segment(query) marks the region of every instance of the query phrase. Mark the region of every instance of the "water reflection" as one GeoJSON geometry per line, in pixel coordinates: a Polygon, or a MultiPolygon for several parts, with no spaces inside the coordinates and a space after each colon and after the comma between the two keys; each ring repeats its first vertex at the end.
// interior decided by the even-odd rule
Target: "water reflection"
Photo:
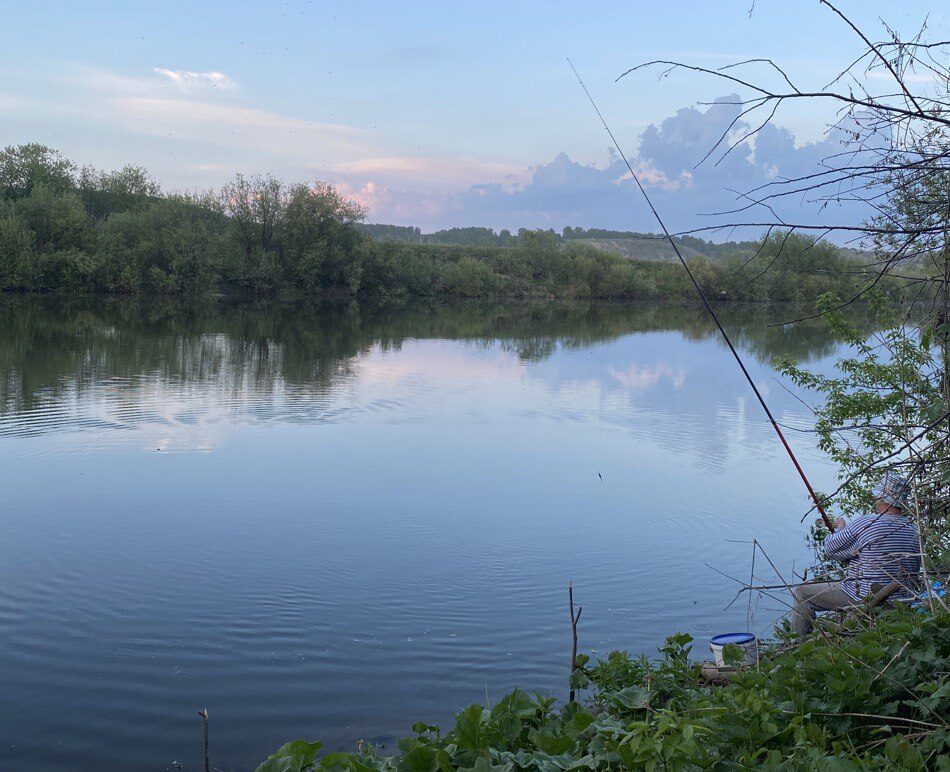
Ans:
{"type": "MultiPolygon", "coordinates": [[[[289,737],[318,737],[337,749],[369,735],[390,743],[416,719],[447,722],[455,708],[519,685],[561,695],[565,681],[564,586],[573,578],[585,605],[582,646],[600,652],[619,646],[648,651],[677,628],[701,635],[747,624],[744,607],[722,612],[736,589],[714,570],[747,570],[749,550],[733,539],[756,536],[784,568],[804,551],[798,520],[805,495],[709,320],[695,310],[592,305],[377,307],[74,303],[12,299],[0,303],[0,488],[3,492],[0,601],[0,769],[160,769],[178,758],[198,769],[195,710],[206,705],[214,718],[218,768],[248,769],[289,737]]],[[[821,325],[767,327],[792,309],[730,309],[723,315],[778,416],[792,424],[808,421],[803,406],[774,383],[770,357],[789,354],[825,369],[837,346],[821,325]]],[[[818,485],[829,484],[834,473],[804,434],[790,438],[818,485]]],[[[765,630],[782,608],[763,608],[750,624],[765,630]]]]}
{"type": "MultiPolygon", "coordinates": [[[[0,304],[0,417],[0,434],[26,434],[75,426],[123,428],[138,422],[197,422],[196,389],[200,389],[210,412],[232,411],[264,420],[269,416],[306,421],[333,418],[321,412],[322,398],[335,389],[345,388],[360,367],[364,378],[396,377],[384,356],[419,338],[464,341],[465,348],[452,363],[440,351],[425,376],[438,379],[482,349],[508,353],[522,363],[543,363],[561,350],[558,368],[537,368],[532,374],[551,384],[596,380],[604,391],[646,389],[662,383],[676,391],[686,386],[686,369],[670,360],[678,341],[719,341],[711,321],[697,309],[594,305],[466,305],[397,308],[326,305],[280,308],[217,304],[105,302],[7,300],[0,304]],[[635,333],[675,333],[652,337],[648,350],[639,344],[624,347],[629,359],[615,367],[617,350],[602,348],[603,363],[587,349],[635,333]],[[93,395],[113,412],[111,417],[79,411],[93,395]]],[[[768,326],[793,312],[791,308],[724,310],[723,317],[739,345],[764,364],[778,354],[804,359],[826,356],[836,345],[820,322],[785,328],[768,326]]],[[[720,351],[712,350],[712,370],[721,370],[720,351]]],[[[471,359],[469,365],[485,369],[485,361],[471,359]]],[[[704,366],[691,359],[692,372],[704,366]]],[[[425,366],[417,354],[415,368],[425,366]]]]}

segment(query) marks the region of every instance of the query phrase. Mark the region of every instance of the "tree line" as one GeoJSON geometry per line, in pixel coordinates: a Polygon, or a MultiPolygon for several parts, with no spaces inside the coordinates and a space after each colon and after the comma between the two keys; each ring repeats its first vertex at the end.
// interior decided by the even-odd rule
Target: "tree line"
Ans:
{"type": "MultiPolygon", "coordinates": [[[[146,294],[245,294],[254,296],[483,297],[536,297],[688,300],[693,293],[680,266],[670,263],[631,260],[598,248],[582,240],[601,231],[568,228],[561,234],[546,230],[495,233],[489,228],[458,228],[440,232],[443,243],[433,244],[415,228],[363,225],[364,210],[326,183],[289,184],[270,176],[237,177],[219,190],[200,193],[166,193],[145,169],[131,165],[110,173],[79,166],[55,150],[35,143],[0,150],[0,290],[27,292],[146,294]]],[[[811,300],[828,291],[845,296],[856,286],[862,267],[831,244],[802,236],[774,233],[760,244],[741,245],[717,259],[692,258],[692,268],[707,292],[728,300],[811,300]]]]}
{"type": "MultiPolygon", "coordinates": [[[[491,228],[474,226],[443,229],[430,233],[423,233],[419,227],[374,223],[360,223],[358,227],[360,231],[378,240],[416,244],[487,246],[513,246],[527,229],[521,229],[514,234],[508,229],[495,230],[491,228]]],[[[577,240],[656,240],[662,238],[656,234],[596,228],[565,226],[559,233],[553,229],[548,229],[543,232],[552,234],[559,243],[577,240]]],[[[755,250],[759,242],[751,241],[718,243],[689,235],[673,237],[678,246],[712,258],[720,258],[736,252],[755,250]]]]}
{"type": "Polygon", "coordinates": [[[417,244],[485,246],[512,246],[517,239],[517,234],[513,235],[509,229],[502,229],[497,232],[492,228],[476,226],[448,228],[425,234],[416,226],[404,226],[376,223],[359,223],[359,230],[377,240],[417,244]]]}

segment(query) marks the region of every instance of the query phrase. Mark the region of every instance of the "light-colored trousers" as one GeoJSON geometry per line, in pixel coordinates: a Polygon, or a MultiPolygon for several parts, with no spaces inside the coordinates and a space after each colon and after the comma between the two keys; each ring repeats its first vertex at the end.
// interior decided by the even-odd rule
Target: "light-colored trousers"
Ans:
{"type": "Polygon", "coordinates": [[[800,635],[805,635],[812,630],[817,611],[844,610],[856,604],[855,600],[842,590],[840,582],[818,582],[799,586],[793,589],[792,593],[794,601],[791,617],[791,626],[794,632],[800,635]]]}

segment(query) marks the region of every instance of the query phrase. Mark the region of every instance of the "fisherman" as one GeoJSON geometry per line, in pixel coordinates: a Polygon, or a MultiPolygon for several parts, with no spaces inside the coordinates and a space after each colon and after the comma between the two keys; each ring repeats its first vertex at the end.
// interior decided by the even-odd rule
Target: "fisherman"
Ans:
{"type": "Polygon", "coordinates": [[[827,558],[847,563],[846,579],[839,581],[817,582],[801,585],[793,589],[794,604],[791,616],[791,627],[800,636],[811,632],[817,611],[844,610],[859,604],[895,580],[901,584],[891,599],[906,600],[913,596],[921,564],[920,544],[918,530],[907,515],[909,508],[909,484],[907,479],[889,472],[875,490],[877,514],[863,515],[846,524],[843,518],[837,518],[834,523],[835,530],[824,539],[824,551],[827,558]]]}

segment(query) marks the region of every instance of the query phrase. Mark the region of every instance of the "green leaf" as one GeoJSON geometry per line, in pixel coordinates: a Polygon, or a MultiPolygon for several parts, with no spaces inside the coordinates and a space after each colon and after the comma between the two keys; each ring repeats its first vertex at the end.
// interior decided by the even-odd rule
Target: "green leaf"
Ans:
{"type": "MultiPolygon", "coordinates": [[[[564,725],[565,733],[575,739],[590,727],[594,723],[595,718],[592,714],[582,710],[577,710],[564,725]]],[[[577,703],[572,704],[577,705],[577,703]]]]}
{"type": "Polygon", "coordinates": [[[438,753],[434,750],[427,748],[417,748],[404,755],[400,763],[399,768],[400,772],[438,772],[439,768],[439,764],[438,753]]]}
{"type": "Polygon", "coordinates": [[[558,736],[546,729],[544,730],[532,730],[529,734],[529,739],[537,748],[545,753],[552,755],[560,755],[568,752],[574,749],[575,741],[573,738],[566,736],[558,736]]]}
{"type": "Polygon", "coordinates": [[[491,712],[491,722],[497,732],[508,746],[516,743],[521,735],[524,723],[535,718],[538,711],[536,703],[528,695],[519,690],[515,690],[496,704],[491,712]]]}
{"type": "Polygon", "coordinates": [[[589,685],[590,682],[588,676],[581,670],[577,669],[570,673],[569,684],[570,688],[575,690],[586,689],[589,685]]]}
{"type": "Polygon", "coordinates": [[[628,687],[610,695],[609,696],[612,701],[622,707],[634,710],[647,708],[650,692],[644,687],[636,685],[628,687]]]}
{"type": "Polygon", "coordinates": [[[312,767],[320,750],[323,746],[321,742],[310,742],[302,740],[295,740],[284,745],[271,755],[265,763],[259,766],[257,772],[301,772],[312,767]]]}
{"type": "Polygon", "coordinates": [[[515,690],[501,699],[492,710],[492,716],[497,717],[505,715],[513,715],[520,719],[529,719],[534,718],[538,710],[538,706],[535,701],[524,692],[519,689],[515,690]]]}
{"type": "Polygon", "coordinates": [[[417,721],[412,725],[411,730],[418,735],[426,733],[430,733],[437,734],[439,731],[439,726],[435,725],[431,725],[421,721],[417,721]]]}
{"type": "Polygon", "coordinates": [[[281,758],[271,757],[256,768],[256,772],[290,772],[293,761],[287,757],[281,758]]]}
{"type": "Polygon", "coordinates": [[[487,725],[488,711],[476,704],[464,710],[457,715],[454,733],[459,750],[466,751],[471,751],[477,754],[484,754],[488,751],[489,743],[486,729],[487,725]]]}
{"type": "Polygon", "coordinates": [[[510,772],[513,768],[512,764],[492,765],[486,758],[478,758],[473,767],[458,767],[458,772],[510,772]]]}
{"type": "Polygon", "coordinates": [[[739,666],[745,662],[745,652],[741,647],[735,644],[725,644],[722,651],[724,662],[730,666],[739,666]]]}
{"type": "Polygon", "coordinates": [[[324,756],[321,760],[318,769],[333,772],[352,772],[355,766],[352,754],[344,752],[335,752],[324,756]]]}

